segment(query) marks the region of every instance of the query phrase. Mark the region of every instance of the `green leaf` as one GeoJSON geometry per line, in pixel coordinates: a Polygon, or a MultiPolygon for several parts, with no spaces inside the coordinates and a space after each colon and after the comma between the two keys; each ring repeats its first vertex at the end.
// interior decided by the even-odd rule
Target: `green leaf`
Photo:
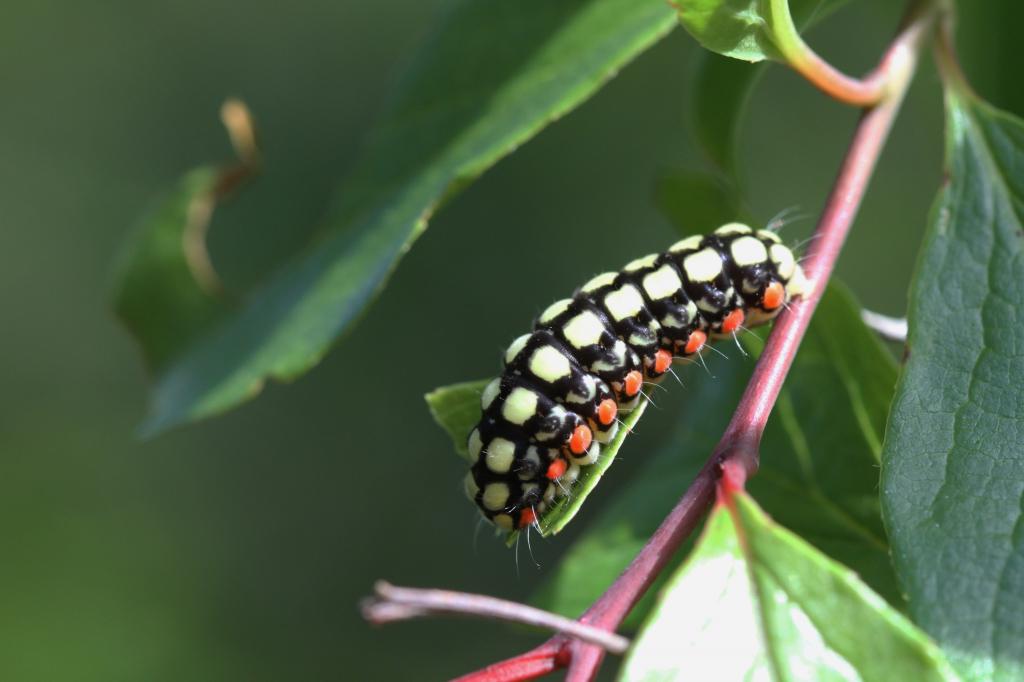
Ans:
{"type": "Polygon", "coordinates": [[[711,161],[729,177],[735,179],[738,175],[738,154],[737,141],[739,126],[754,86],[764,70],[764,65],[753,65],[705,51],[697,64],[690,100],[693,132],[698,142],[711,161]]]}
{"type": "Polygon", "coordinates": [[[734,187],[727,182],[709,173],[677,169],[661,174],[657,180],[655,190],[655,202],[662,213],[672,222],[679,233],[686,236],[706,233],[726,223],[738,220],[746,220],[750,222],[748,213],[743,207],[743,203],[734,187]]]}
{"type": "Polygon", "coordinates": [[[148,367],[157,371],[175,355],[179,343],[193,341],[216,319],[230,308],[219,294],[219,287],[206,258],[204,234],[225,172],[213,167],[195,169],[186,175],[175,190],[161,200],[143,220],[125,245],[115,271],[112,298],[115,312],[137,338],[148,367]]]}
{"type": "Polygon", "coordinates": [[[883,455],[882,494],[896,568],[909,599],[912,617],[944,647],[953,663],[967,679],[1024,680],[1024,350],[1024,132],[1024,122],[966,94],[947,92],[947,181],[934,207],[910,298],[908,356],[891,411],[883,455]]]}
{"type": "Polygon", "coordinates": [[[788,39],[787,25],[795,24],[802,27],[815,12],[829,10],[847,0],[792,0],[788,3],[774,0],[685,0],[675,3],[681,23],[692,36],[704,47],[719,54],[749,62],[757,62],[767,59],[782,61],[781,48],[782,42],[788,39]],[[773,11],[772,5],[777,5],[780,11],[773,11]]]}
{"type": "Polygon", "coordinates": [[[843,566],[828,558],[795,534],[776,524],[744,493],[733,494],[729,504],[717,504],[691,557],[670,580],[654,611],[627,656],[619,679],[629,682],[685,679],[856,680],[887,682],[893,680],[956,680],[940,651],[926,636],[843,566]]]}
{"type": "MultiPolygon", "coordinates": [[[[859,306],[844,288],[833,282],[826,292],[797,355],[761,445],[760,472],[747,483],[771,513],[822,550],[858,571],[873,588],[897,604],[900,599],[887,550],[878,501],[878,459],[883,429],[896,375],[893,359],[860,319],[859,306]]],[[[729,361],[712,364],[715,379],[697,370],[683,374],[688,397],[678,430],[636,479],[610,503],[566,553],[536,599],[540,606],[575,617],[623,570],[685,490],[717,442],[746,385],[754,361],[732,352],[729,361]]]]}
{"type": "Polygon", "coordinates": [[[432,416],[436,423],[442,427],[452,439],[453,445],[457,453],[472,464],[468,450],[468,438],[471,431],[480,420],[481,414],[480,402],[482,391],[491,379],[466,382],[438,388],[424,396],[432,416]]]}
{"type": "Polygon", "coordinates": [[[662,0],[523,0],[501,3],[468,1],[459,4],[419,56],[401,91],[372,138],[364,158],[346,184],[328,233],[303,256],[252,293],[245,307],[231,315],[195,344],[180,343],[175,361],[158,379],[144,430],[152,434],[182,422],[222,412],[255,395],[268,377],[287,381],[314,367],[333,341],[355,321],[441,204],[497,161],[590,96],[630,60],[670,31],[676,21],[662,0]]]}
{"type": "MultiPolygon", "coordinates": [[[[767,65],[755,65],[705,52],[697,63],[690,99],[693,130],[698,141],[712,162],[734,181],[738,179],[738,148],[737,139],[740,121],[745,112],[750,93],[767,65]]],[[[845,0],[790,2],[795,24],[803,30],[829,14],[847,1],[845,0]]]]}

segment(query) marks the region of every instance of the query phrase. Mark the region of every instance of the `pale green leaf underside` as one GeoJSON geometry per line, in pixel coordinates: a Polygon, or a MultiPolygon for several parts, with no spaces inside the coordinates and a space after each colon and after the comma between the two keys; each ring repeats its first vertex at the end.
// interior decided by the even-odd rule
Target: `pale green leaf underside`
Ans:
{"type": "Polygon", "coordinates": [[[660,600],[629,652],[619,679],[629,682],[656,682],[672,680],[855,680],[887,682],[894,680],[950,680],[956,678],[933,643],[846,568],[825,556],[798,536],[776,524],[744,493],[735,494],[732,506],[717,504],[693,553],[663,591],[660,600]]]}
{"type": "Polygon", "coordinates": [[[432,416],[436,423],[447,432],[457,453],[469,463],[473,463],[469,456],[467,443],[469,434],[479,421],[481,417],[480,401],[482,392],[491,379],[472,381],[437,388],[424,396],[432,416]]]}
{"type": "Polygon", "coordinates": [[[947,99],[947,166],[949,178],[935,205],[910,300],[908,358],[891,411],[883,455],[882,496],[896,568],[909,598],[912,617],[946,649],[953,663],[968,680],[1024,680],[1024,312],[1024,122],[965,95],[950,92],[947,99]]]}
{"type": "Polygon", "coordinates": [[[398,97],[378,127],[362,162],[346,183],[336,214],[330,221],[328,235],[304,255],[253,292],[244,308],[220,321],[198,342],[178,347],[175,361],[158,378],[145,431],[153,433],[179,423],[224,411],[256,394],[267,378],[291,379],[313,367],[333,341],[358,317],[442,202],[545,126],[583,101],[634,57],[667,33],[676,24],[672,11],[660,0],[520,0],[504,3],[470,1],[461,3],[419,56],[398,97]]]}
{"type": "Polygon", "coordinates": [[[193,341],[209,324],[228,311],[229,306],[209,288],[210,282],[205,289],[197,277],[194,263],[189,262],[186,244],[190,239],[205,257],[204,231],[209,212],[213,210],[216,190],[225,171],[212,167],[195,169],[184,176],[178,186],[153,207],[126,242],[115,269],[112,295],[114,311],[135,337],[150,369],[159,369],[173,358],[182,343],[193,341]]]}

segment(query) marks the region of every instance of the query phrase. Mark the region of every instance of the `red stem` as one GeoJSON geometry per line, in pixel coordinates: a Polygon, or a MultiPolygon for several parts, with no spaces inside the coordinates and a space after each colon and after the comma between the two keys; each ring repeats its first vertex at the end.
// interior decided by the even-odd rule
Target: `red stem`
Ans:
{"type": "MultiPolygon", "coordinates": [[[[880,67],[888,81],[888,96],[873,108],[866,110],[859,122],[803,264],[812,291],[777,319],[752,377],[719,444],[686,492],[628,567],[579,620],[584,623],[611,631],[615,630],[673,556],[683,541],[691,534],[715,498],[715,486],[725,461],[740,463],[748,478],[757,471],[759,443],[769,416],[858,209],[913,72],[921,39],[931,24],[931,13],[915,17],[890,45],[880,67]]],[[[587,682],[594,678],[605,652],[596,646],[556,635],[534,650],[462,677],[463,681],[490,682],[532,679],[568,664],[567,682],[587,682]]]]}

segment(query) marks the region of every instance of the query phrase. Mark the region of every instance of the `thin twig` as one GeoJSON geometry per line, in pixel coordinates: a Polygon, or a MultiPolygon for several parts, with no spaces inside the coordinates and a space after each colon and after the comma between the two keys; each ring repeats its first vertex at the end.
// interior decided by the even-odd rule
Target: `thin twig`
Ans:
{"type": "Polygon", "coordinates": [[[880,336],[890,341],[899,342],[906,342],[908,331],[908,322],[906,318],[898,318],[885,315],[866,309],[862,309],[861,313],[861,317],[866,326],[873,330],[880,336]]]}
{"type": "Polygon", "coordinates": [[[367,599],[361,606],[364,618],[375,625],[420,617],[443,614],[473,616],[522,624],[547,629],[599,647],[612,653],[623,654],[630,644],[628,639],[607,630],[586,625],[581,622],[526,605],[483,595],[435,589],[425,589],[398,587],[379,580],[375,585],[376,598],[367,599]]]}
{"type": "Polygon", "coordinates": [[[873,106],[883,99],[890,84],[884,63],[861,79],[849,76],[841,72],[820,56],[804,41],[794,23],[790,13],[788,0],[770,0],[768,7],[776,36],[776,46],[782,53],[788,65],[819,89],[836,100],[858,107],[873,106]]]}
{"type": "MultiPolygon", "coordinates": [[[[931,25],[932,14],[914,12],[888,50],[879,68],[887,83],[885,98],[861,117],[803,265],[812,291],[780,316],[772,330],[753,375],[720,442],[692,484],[632,562],[598,600],[581,616],[580,622],[607,630],[615,630],[664,568],[680,545],[693,531],[714,499],[715,487],[724,463],[740,464],[747,477],[757,472],[758,448],[768,418],[844,242],[913,73],[921,41],[931,25]]],[[[567,682],[588,682],[593,679],[604,656],[603,649],[557,635],[535,649],[458,679],[462,682],[490,682],[532,679],[568,663],[567,682]],[[552,668],[539,669],[536,664],[544,655],[551,656],[552,668]]]]}
{"type": "Polygon", "coordinates": [[[182,233],[181,244],[186,265],[199,288],[210,297],[221,297],[224,293],[224,288],[211,259],[207,245],[207,235],[215,208],[242,184],[253,177],[260,170],[261,156],[256,140],[255,127],[252,116],[244,102],[230,97],[221,107],[221,119],[238,157],[237,161],[223,167],[209,189],[196,195],[188,204],[186,222],[182,233]]]}

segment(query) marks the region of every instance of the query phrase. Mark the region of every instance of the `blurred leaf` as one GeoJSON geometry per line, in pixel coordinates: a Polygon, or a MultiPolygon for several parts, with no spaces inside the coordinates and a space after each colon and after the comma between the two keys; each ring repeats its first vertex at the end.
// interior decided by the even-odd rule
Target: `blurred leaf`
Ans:
{"type": "Polygon", "coordinates": [[[206,259],[205,230],[216,201],[223,171],[213,167],[195,169],[186,175],[175,190],[159,202],[151,213],[145,217],[124,247],[115,271],[112,295],[115,312],[137,338],[149,369],[158,370],[172,358],[182,342],[191,342],[230,307],[219,294],[219,285],[206,259]]]}
{"type": "MultiPolygon", "coordinates": [[[[683,26],[703,47],[722,55],[750,62],[757,62],[767,59],[783,61],[776,43],[779,39],[775,26],[787,18],[774,15],[769,6],[769,0],[686,0],[674,3],[683,26]]],[[[795,25],[802,26],[815,11],[827,11],[847,0],[789,0],[789,12],[795,25]]]]}
{"type": "MultiPolygon", "coordinates": [[[[858,305],[844,288],[833,281],[824,296],[797,355],[761,445],[760,472],[747,483],[771,513],[823,551],[854,568],[877,591],[897,604],[900,596],[889,561],[878,501],[878,460],[882,431],[895,380],[895,368],[890,356],[860,319],[858,305]]],[[[691,394],[677,434],[567,551],[536,599],[539,605],[566,615],[576,616],[623,570],[685,490],[720,437],[753,369],[753,359],[736,358],[715,367],[716,379],[684,376],[691,394]]],[[[749,334],[751,352],[759,344],[749,334]]]]}
{"type": "Polygon", "coordinates": [[[480,400],[482,392],[491,379],[466,382],[435,389],[424,396],[434,421],[444,429],[451,438],[456,452],[470,463],[474,463],[469,456],[467,443],[469,434],[479,421],[481,416],[480,400]]]}
{"type": "Polygon", "coordinates": [[[709,173],[678,169],[663,173],[657,180],[655,191],[655,200],[659,209],[674,225],[679,233],[686,236],[706,233],[725,223],[749,219],[736,190],[727,182],[709,173]]]}
{"type": "Polygon", "coordinates": [[[896,567],[916,621],[936,638],[966,679],[1020,680],[1024,678],[1024,416],[1024,190],[1024,122],[963,93],[949,92],[947,96],[947,183],[938,196],[910,298],[908,360],[899,383],[888,426],[883,457],[882,494],[896,567]]]}
{"type": "Polygon", "coordinates": [[[150,371],[159,372],[178,352],[182,344],[196,340],[219,318],[231,309],[207,252],[206,235],[216,206],[259,170],[260,160],[252,117],[245,103],[229,98],[221,107],[220,115],[239,160],[219,168],[205,167],[193,170],[183,178],[176,189],[160,201],[151,213],[145,217],[125,245],[115,269],[111,295],[115,312],[136,337],[150,371]]]}
{"type": "Polygon", "coordinates": [[[347,181],[329,233],[308,252],[252,293],[245,308],[227,317],[198,343],[179,345],[177,359],[158,380],[145,430],[151,434],[182,422],[221,412],[257,394],[266,378],[293,379],[311,368],[361,313],[441,204],[498,160],[591,95],[630,60],[673,29],[675,18],[661,0],[579,0],[573,1],[521,0],[502,3],[468,1],[459,4],[416,60],[389,112],[381,119],[361,164],[347,181]]]}
{"type": "Polygon", "coordinates": [[[693,126],[695,137],[708,157],[730,178],[737,178],[737,139],[740,123],[754,85],[764,70],[764,65],[754,65],[705,51],[698,63],[690,97],[693,126]]]}
{"type": "Polygon", "coordinates": [[[957,678],[934,644],[851,572],[769,518],[746,493],[736,493],[728,504],[716,504],[692,556],[669,582],[656,607],[625,660],[619,679],[629,681],[692,679],[746,680],[839,679],[887,682],[891,680],[951,680],[957,678]]]}
{"type": "MultiPolygon", "coordinates": [[[[740,120],[744,114],[750,94],[766,65],[754,65],[709,52],[702,54],[697,65],[690,98],[695,136],[711,160],[731,179],[738,181],[737,168],[737,138],[740,120]]],[[[844,4],[848,0],[817,0],[801,2],[789,2],[795,25],[803,30],[844,4]]]]}

